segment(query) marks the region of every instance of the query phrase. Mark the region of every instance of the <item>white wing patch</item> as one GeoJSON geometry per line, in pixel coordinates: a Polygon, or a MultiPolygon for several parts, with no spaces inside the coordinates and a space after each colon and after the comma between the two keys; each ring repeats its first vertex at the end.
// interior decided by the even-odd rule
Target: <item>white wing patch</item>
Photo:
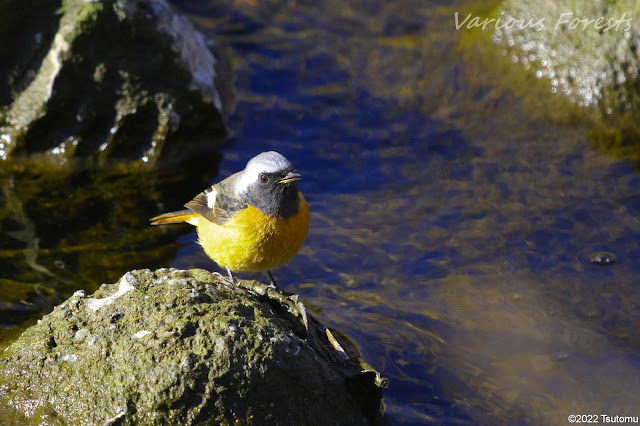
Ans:
{"type": "Polygon", "coordinates": [[[211,191],[206,193],[207,205],[210,209],[213,209],[216,199],[217,195],[217,191],[215,189],[211,188],[210,190],[211,191]]]}

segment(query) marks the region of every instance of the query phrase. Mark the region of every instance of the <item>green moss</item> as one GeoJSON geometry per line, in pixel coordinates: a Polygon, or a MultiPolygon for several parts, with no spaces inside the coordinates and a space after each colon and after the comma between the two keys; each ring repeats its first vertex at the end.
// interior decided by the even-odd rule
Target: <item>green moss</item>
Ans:
{"type": "Polygon", "coordinates": [[[88,2],[73,0],[65,0],[61,9],[62,19],[61,24],[66,26],[70,29],[67,41],[71,43],[77,36],[87,32],[92,31],[104,10],[104,2],[88,2]]]}
{"type": "Polygon", "coordinates": [[[369,403],[377,410],[382,382],[376,382],[377,374],[360,359],[354,349],[344,344],[351,358],[347,361],[339,359],[323,336],[323,327],[313,320],[307,338],[292,331],[293,324],[302,325],[302,317],[288,315],[289,307],[298,305],[297,301],[281,294],[275,299],[269,297],[270,289],[256,282],[241,282],[241,287],[231,286],[221,278],[202,270],[185,271],[164,269],[153,272],[146,270],[132,271],[121,278],[118,285],[105,285],[90,298],[78,293],[57,307],[38,324],[26,330],[0,360],[0,405],[31,407],[29,423],[38,424],[52,412],[67,423],[101,423],[120,415],[125,424],[153,424],[182,423],[227,424],[254,418],[256,422],[268,418],[272,424],[357,424],[366,415],[376,415],[366,411],[359,396],[351,394],[351,383],[358,376],[361,388],[373,390],[369,403]],[[255,289],[264,296],[247,292],[243,287],[255,289]],[[290,401],[285,406],[276,403],[283,400],[290,401]]]}

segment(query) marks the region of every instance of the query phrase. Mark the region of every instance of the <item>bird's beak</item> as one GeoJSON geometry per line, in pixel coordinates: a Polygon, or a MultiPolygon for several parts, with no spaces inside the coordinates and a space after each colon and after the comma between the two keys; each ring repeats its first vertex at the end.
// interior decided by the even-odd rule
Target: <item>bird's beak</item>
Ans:
{"type": "Polygon", "coordinates": [[[277,183],[281,184],[285,184],[297,181],[301,179],[301,175],[297,173],[293,172],[289,172],[285,177],[277,181],[277,183]]]}

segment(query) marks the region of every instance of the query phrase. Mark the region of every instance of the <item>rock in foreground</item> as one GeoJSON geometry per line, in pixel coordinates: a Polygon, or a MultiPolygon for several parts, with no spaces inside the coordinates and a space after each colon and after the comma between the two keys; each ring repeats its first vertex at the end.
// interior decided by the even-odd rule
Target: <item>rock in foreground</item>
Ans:
{"type": "Polygon", "coordinates": [[[330,343],[331,333],[306,313],[300,302],[258,282],[241,281],[238,286],[231,286],[217,276],[202,270],[185,271],[161,269],[157,271],[141,270],[129,272],[116,285],[105,285],[90,298],[79,291],[32,327],[6,350],[0,362],[0,408],[13,422],[88,424],[356,424],[376,418],[385,381],[344,342],[330,343]]]}

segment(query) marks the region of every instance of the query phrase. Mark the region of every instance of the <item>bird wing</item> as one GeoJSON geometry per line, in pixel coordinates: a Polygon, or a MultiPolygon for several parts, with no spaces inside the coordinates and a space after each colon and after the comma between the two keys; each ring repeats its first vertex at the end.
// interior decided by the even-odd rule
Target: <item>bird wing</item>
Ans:
{"type": "Polygon", "coordinates": [[[231,177],[205,190],[189,202],[185,204],[186,208],[202,216],[208,220],[219,225],[224,225],[238,212],[248,207],[248,205],[235,195],[233,184],[231,177]]]}

